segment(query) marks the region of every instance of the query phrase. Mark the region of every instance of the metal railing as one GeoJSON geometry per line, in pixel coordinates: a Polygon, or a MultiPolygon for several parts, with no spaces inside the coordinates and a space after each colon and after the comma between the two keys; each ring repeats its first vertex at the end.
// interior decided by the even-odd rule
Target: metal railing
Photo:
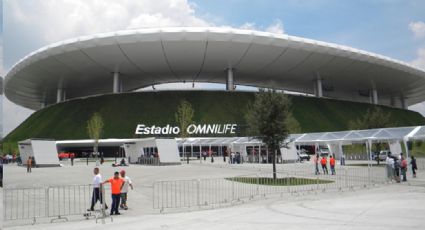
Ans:
{"type": "Polygon", "coordinates": [[[425,170],[425,158],[416,158],[416,159],[418,170],[425,170]]]}
{"type": "Polygon", "coordinates": [[[274,180],[272,173],[260,173],[249,175],[244,175],[235,177],[221,178],[192,179],[188,180],[160,181],[154,182],[153,187],[153,208],[162,212],[166,210],[186,208],[215,207],[213,206],[229,205],[243,201],[255,199],[268,196],[301,193],[307,193],[321,191],[335,191],[350,190],[387,182],[386,172],[384,167],[369,168],[365,167],[349,168],[342,167],[337,169],[336,175],[316,175],[308,169],[295,170],[279,172],[276,174],[277,180],[274,180]]]}
{"type": "MultiPolygon", "coordinates": [[[[40,219],[47,219],[51,222],[62,219],[67,221],[70,216],[79,216],[87,218],[91,215],[88,211],[91,205],[93,189],[92,185],[68,185],[64,186],[53,186],[43,187],[21,188],[4,188],[3,193],[3,221],[20,221],[31,220],[33,224],[40,219]]],[[[104,207],[101,206],[98,210],[99,214],[95,215],[96,220],[100,217],[106,217],[99,215],[104,214],[104,207]]],[[[105,202],[105,189],[101,190],[104,204],[105,202]]]]}
{"type": "Polygon", "coordinates": [[[160,162],[158,158],[146,157],[139,157],[138,160],[138,164],[147,165],[159,165],[160,163],[160,162]]]}

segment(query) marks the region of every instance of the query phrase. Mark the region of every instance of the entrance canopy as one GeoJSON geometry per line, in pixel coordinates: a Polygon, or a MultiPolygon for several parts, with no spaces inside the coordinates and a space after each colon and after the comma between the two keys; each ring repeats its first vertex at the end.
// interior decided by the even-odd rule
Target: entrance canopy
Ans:
{"type": "Polygon", "coordinates": [[[298,135],[299,136],[293,140],[297,144],[304,144],[327,143],[334,143],[349,144],[359,142],[369,142],[367,141],[376,142],[401,141],[405,141],[419,139],[425,139],[425,126],[414,126],[410,127],[384,128],[375,129],[342,131],[334,132],[304,133],[306,134],[298,135]]]}

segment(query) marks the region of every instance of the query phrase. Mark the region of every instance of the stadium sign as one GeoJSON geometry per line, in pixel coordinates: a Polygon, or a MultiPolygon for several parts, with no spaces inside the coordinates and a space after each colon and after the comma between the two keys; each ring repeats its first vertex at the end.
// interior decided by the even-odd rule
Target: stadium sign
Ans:
{"type": "MultiPolygon", "coordinates": [[[[196,134],[235,134],[237,125],[235,124],[191,124],[186,129],[187,133],[191,135],[196,134]]],[[[154,125],[152,126],[147,126],[143,124],[138,124],[135,131],[135,134],[142,135],[177,135],[181,132],[180,127],[167,125],[162,127],[154,125]]]]}

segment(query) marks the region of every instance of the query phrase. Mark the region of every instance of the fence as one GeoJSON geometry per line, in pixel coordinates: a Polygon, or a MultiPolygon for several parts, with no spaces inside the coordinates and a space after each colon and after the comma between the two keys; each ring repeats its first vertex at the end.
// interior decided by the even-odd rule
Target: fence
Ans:
{"type": "Polygon", "coordinates": [[[416,158],[418,170],[425,170],[425,158],[416,158]]]}
{"type": "MultiPolygon", "coordinates": [[[[19,221],[32,220],[33,223],[40,219],[47,219],[51,221],[62,219],[67,220],[71,216],[89,217],[88,209],[90,208],[93,189],[91,185],[67,185],[65,186],[34,187],[32,188],[5,188],[3,191],[3,209],[4,207],[3,218],[4,221],[19,221]]],[[[102,193],[106,193],[104,189],[102,193]]]]}
{"type": "Polygon", "coordinates": [[[249,200],[274,195],[281,195],[307,192],[328,191],[341,191],[345,189],[351,189],[367,187],[367,186],[387,182],[385,167],[365,168],[367,167],[347,168],[338,168],[336,175],[316,175],[309,170],[304,169],[279,172],[276,175],[277,179],[274,181],[272,173],[262,173],[225,178],[197,179],[188,180],[160,181],[155,182],[153,186],[153,208],[162,211],[173,209],[189,208],[210,207],[233,204],[242,201],[249,200]]]}
{"type": "Polygon", "coordinates": [[[160,163],[160,162],[158,158],[144,157],[139,157],[138,160],[138,164],[147,165],[159,165],[160,163]]]}

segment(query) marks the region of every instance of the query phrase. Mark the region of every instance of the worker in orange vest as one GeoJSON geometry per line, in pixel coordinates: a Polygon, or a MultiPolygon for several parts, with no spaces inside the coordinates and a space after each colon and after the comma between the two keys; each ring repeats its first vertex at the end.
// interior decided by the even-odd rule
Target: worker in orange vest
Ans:
{"type": "Polygon", "coordinates": [[[336,174],[335,169],[335,159],[331,154],[329,162],[330,162],[330,164],[331,174],[334,175],[336,174]]]}
{"type": "Polygon", "coordinates": [[[328,174],[327,164],[327,160],[325,156],[323,156],[321,160],[322,169],[324,174],[328,174]]]}

